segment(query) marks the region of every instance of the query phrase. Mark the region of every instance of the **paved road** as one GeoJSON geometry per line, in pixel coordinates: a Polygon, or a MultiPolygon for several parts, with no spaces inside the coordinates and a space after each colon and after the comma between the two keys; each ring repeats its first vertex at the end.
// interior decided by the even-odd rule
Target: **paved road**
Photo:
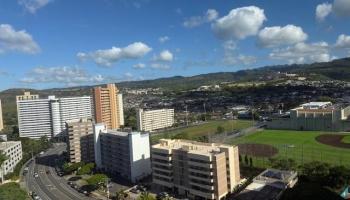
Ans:
{"type": "Polygon", "coordinates": [[[55,171],[55,160],[60,159],[59,154],[67,148],[64,144],[55,145],[55,147],[50,149],[44,154],[40,156],[33,162],[29,164],[29,171],[25,177],[25,182],[28,190],[36,192],[43,200],[69,200],[84,199],[93,200],[93,198],[88,197],[78,192],[72,188],[67,184],[66,180],[58,176],[55,171]],[[38,178],[33,177],[35,172],[39,174],[38,178]]]}

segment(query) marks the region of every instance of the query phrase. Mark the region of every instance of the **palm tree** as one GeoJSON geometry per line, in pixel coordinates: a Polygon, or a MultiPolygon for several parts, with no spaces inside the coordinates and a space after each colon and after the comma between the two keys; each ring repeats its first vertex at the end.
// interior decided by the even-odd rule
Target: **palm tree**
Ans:
{"type": "Polygon", "coordinates": [[[4,171],[3,173],[3,167],[2,166],[4,162],[8,159],[8,156],[1,151],[0,152],[0,164],[1,178],[1,182],[5,181],[3,180],[4,174],[3,175],[4,171]]]}

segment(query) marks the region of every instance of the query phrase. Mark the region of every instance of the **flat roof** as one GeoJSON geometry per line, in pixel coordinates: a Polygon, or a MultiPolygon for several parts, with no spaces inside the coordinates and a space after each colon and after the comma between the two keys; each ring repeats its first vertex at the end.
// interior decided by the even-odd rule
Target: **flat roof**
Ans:
{"type": "Polygon", "coordinates": [[[305,103],[300,106],[306,106],[315,107],[313,106],[317,107],[321,107],[329,105],[333,105],[332,104],[331,102],[308,102],[310,103],[305,103]]]}
{"type": "Polygon", "coordinates": [[[241,192],[232,199],[241,200],[271,200],[276,198],[283,190],[278,188],[273,187],[268,185],[265,185],[261,187],[259,191],[255,190],[250,190],[246,189],[241,192]]]}
{"type": "Polygon", "coordinates": [[[190,153],[206,155],[211,155],[219,153],[221,153],[220,148],[228,148],[233,146],[229,145],[228,145],[216,143],[205,143],[187,140],[175,139],[161,139],[159,144],[156,144],[152,146],[153,148],[170,150],[173,149],[183,150],[188,152],[190,153]]]}

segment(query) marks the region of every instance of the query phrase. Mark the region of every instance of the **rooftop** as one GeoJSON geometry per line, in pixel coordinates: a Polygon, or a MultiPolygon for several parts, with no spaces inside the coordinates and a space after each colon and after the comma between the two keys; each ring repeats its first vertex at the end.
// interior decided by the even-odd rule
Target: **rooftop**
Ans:
{"type": "Polygon", "coordinates": [[[214,154],[221,153],[220,148],[228,148],[233,146],[223,144],[215,143],[205,143],[193,141],[176,139],[175,140],[169,139],[161,139],[159,144],[154,145],[152,146],[153,148],[170,150],[171,149],[177,149],[187,151],[191,153],[206,155],[210,155],[214,154]]]}
{"type": "Polygon", "coordinates": [[[22,142],[18,141],[9,141],[7,142],[0,142],[0,150],[3,150],[15,145],[17,145],[17,144],[22,142]]]}
{"type": "Polygon", "coordinates": [[[129,134],[133,135],[134,134],[141,134],[141,132],[126,132],[115,130],[109,130],[105,133],[108,134],[110,134],[120,136],[128,136],[129,134]]]}

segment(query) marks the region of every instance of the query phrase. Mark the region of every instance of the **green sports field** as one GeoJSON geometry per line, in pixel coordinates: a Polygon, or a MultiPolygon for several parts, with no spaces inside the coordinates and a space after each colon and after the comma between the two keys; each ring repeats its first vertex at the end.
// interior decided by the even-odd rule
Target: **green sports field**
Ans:
{"type": "MultiPolygon", "coordinates": [[[[290,158],[296,161],[300,164],[307,162],[313,161],[317,161],[326,162],[332,164],[345,165],[350,166],[350,149],[335,147],[320,143],[314,139],[318,136],[322,134],[326,134],[325,132],[309,131],[299,131],[277,130],[265,130],[256,133],[231,140],[229,143],[233,144],[263,144],[271,145],[277,149],[278,153],[271,157],[278,158],[290,158]]],[[[264,167],[268,166],[268,157],[257,157],[251,156],[254,160],[256,165],[264,167]]],[[[350,134],[343,134],[347,136],[343,138],[342,142],[349,143],[350,141],[350,134]]],[[[258,149],[254,149],[254,151],[260,151],[258,149]]],[[[246,146],[243,145],[242,149],[246,146]]],[[[262,152],[265,149],[261,149],[262,152]]]]}
{"type": "Polygon", "coordinates": [[[248,120],[219,120],[217,121],[210,121],[202,124],[184,128],[180,128],[175,130],[171,130],[162,132],[162,133],[151,136],[151,139],[152,143],[156,143],[159,139],[164,138],[171,138],[175,136],[181,137],[181,136],[185,137],[182,139],[189,139],[194,140],[202,136],[206,136],[211,135],[216,133],[218,125],[224,128],[224,131],[240,130],[249,127],[253,125],[253,122],[248,120]]]}

